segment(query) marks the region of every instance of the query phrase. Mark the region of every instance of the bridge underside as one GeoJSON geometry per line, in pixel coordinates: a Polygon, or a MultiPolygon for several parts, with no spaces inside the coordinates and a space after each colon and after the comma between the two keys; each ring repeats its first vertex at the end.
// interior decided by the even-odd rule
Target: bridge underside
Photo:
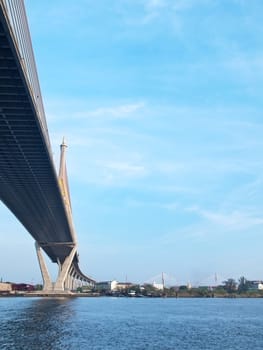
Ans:
{"type": "MultiPolygon", "coordinates": [[[[71,253],[76,244],[73,227],[64,204],[60,189],[47,138],[41,124],[41,119],[38,114],[35,101],[27,79],[26,69],[23,63],[23,59],[20,55],[4,10],[1,4],[0,9],[0,198],[19,220],[53,262],[63,264],[71,253]]],[[[78,255],[75,251],[70,268],[72,271],[89,280],[89,278],[80,272],[78,265],[78,255]]]]}

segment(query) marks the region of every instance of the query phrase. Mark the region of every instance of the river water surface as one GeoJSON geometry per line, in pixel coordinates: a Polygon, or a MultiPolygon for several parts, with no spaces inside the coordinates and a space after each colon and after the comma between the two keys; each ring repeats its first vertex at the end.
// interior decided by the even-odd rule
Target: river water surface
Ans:
{"type": "Polygon", "coordinates": [[[29,350],[88,349],[96,350],[101,349],[123,349],[127,350],[140,349],[179,349],[199,349],[238,350],[263,349],[263,299],[161,299],[139,298],[59,298],[55,299],[43,298],[0,298],[0,349],[21,350],[29,350]]]}

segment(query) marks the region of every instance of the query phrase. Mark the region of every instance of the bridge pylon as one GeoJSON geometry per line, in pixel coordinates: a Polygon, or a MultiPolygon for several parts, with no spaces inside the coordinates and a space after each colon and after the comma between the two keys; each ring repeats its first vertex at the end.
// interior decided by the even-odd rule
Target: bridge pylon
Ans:
{"type": "Polygon", "coordinates": [[[75,233],[73,226],[72,214],[69,189],[66,166],[65,153],[67,147],[64,138],[60,147],[61,150],[60,163],[58,178],[59,187],[67,215],[68,220],[72,228],[73,235],[71,242],[36,242],[35,245],[39,264],[43,281],[43,293],[63,293],[68,292],[73,289],[75,280],[84,278],[75,269],[74,261],[78,260],[77,255],[77,245],[75,233]],[[69,252],[67,254],[62,260],[57,256],[58,274],[56,281],[52,282],[41,248],[48,247],[52,247],[59,246],[69,252]]]}

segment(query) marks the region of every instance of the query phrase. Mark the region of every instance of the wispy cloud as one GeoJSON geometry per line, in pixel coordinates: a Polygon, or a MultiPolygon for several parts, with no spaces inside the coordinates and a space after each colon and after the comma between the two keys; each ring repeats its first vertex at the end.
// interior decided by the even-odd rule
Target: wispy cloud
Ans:
{"type": "Polygon", "coordinates": [[[126,204],[130,207],[140,208],[141,207],[154,207],[160,209],[165,209],[171,211],[175,211],[179,209],[180,207],[178,203],[176,202],[170,202],[160,201],[148,200],[148,201],[140,199],[132,199],[128,198],[125,204],[126,204]]]}
{"type": "Polygon", "coordinates": [[[145,6],[150,9],[161,8],[167,5],[167,0],[146,0],[145,2],[145,6]]]}
{"type": "Polygon", "coordinates": [[[119,104],[113,104],[109,106],[96,106],[95,108],[91,108],[88,102],[84,99],[75,99],[59,100],[61,99],[52,100],[50,99],[47,105],[48,110],[47,115],[50,122],[60,121],[62,118],[68,122],[71,120],[81,119],[83,120],[96,119],[103,119],[107,120],[133,118],[141,116],[146,106],[145,102],[139,101],[133,103],[119,104]]]}
{"type": "Polygon", "coordinates": [[[211,0],[199,0],[198,4],[195,0],[176,0],[178,1],[170,0],[144,0],[144,6],[146,10],[146,11],[150,12],[155,11],[160,11],[164,9],[168,9],[168,10],[176,12],[180,12],[191,9],[192,8],[196,6],[199,6],[203,4],[207,4],[211,3],[211,0]]]}
{"type": "Polygon", "coordinates": [[[154,21],[162,19],[163,23],[169,24],[171,28],[173,28],[174,32],[181,33],[183,24],[184,16],[186,12],[192,9],[197,6],[208,5],[212,4],[211,0],[199,0],[198,2],[194,0],[176,0],[178,1],[170,0],[143,0],[144,8],[144,14],[141,23],[144,24],[149,24],[154,21]]]}
{"type": "Polygon", "coordinates": [[[117,178],[128,177],[139,177],[143,176],[147,174],[147,170],[144,166],[136,164],[132,164],[127,162],[107,162],[103,164],[102,165],[102,166],[110,176],[114,177],[115,175],[117,178]]]}
{"type": "Polygon", "coordinates": [[[64,105],[65,110],[59,112],[58,119],[53,119],[51,125],[55,130],[52,135],[52,139],[56,144],[55,152],[62,139],[62,135],[67,137],[69,145],[69,160],[71,164],[69,172],[81,181],[98,183],[113,186],[118,186],[123,183],[132,185],[135,179],[138,185],[153,191],[177,193],[196,197],[198,193],[208,194],[216,188],[222,188],[226,180],[236,177],[235,183],[238,184],[238,176],[255,176],[263,170],[263,166],[258,158],[257,152],[263,145],[261,137],[263,126],[259,121],[248,121],[246,116],[253,113],[253,109],[243,110],[239,107],[221,108],[170,106],[158,106],[139,102],[123,104],[109,104],[109,107],[96,107],[92,109],[87,109],[85,103],[72,103],[66,101],[58,105],[64,105]],[[61,125],[61,117],[67,120],[67,126],[61,125]],[[72,111],[76,106],[80,106],[77,112],[72,111]],[[184,131],[184,137],[181,136],[184,131]]]}
{"type": "Polygon", "coordinates": [[[240,79],[249,81],[253,81],[254,85],[257,81],[261,81],[263,76],[262,72],[263,66],[263,53],[261,52],[254,53],[253,55],[249,55],[242,51],[240,52],[236,52],[234,56],[227,61],[223,63],[228,71],[236,74],[240,79]]]}
{"type": "Polygon", "coordinates": [[[133,104],[120,105],[111,107],[100,107],[93,110],[88,111],[84,112],[77,112],[74,116],[78,118],[80,117],[84,118],[91,117],[105,118],[106,119],[110,118],[117,119],[122,119],[127,118],[134,115],[136,112],[140,111],[144,108],[145,104],[141,102],[133,104]]]}
{"type": "Polygon", "coordinates": [[[197,214],[209,224],[215,225],[216,228],[220,227],[226,231],[239,231],[247,230],[255,226],[259,225],[263,225],[263,217],[255,215],[255,214],[247,212],[243,212],[236,210],[229,213],[213,212],[214,211],[204,210],[197,207],[193,207],[186,210],[197,214]]]}

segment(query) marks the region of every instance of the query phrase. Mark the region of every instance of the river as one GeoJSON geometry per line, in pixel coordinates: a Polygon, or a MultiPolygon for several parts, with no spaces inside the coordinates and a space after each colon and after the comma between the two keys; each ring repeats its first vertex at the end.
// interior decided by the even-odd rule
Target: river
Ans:
{"type": "Polygon", "coordinates": [[[21,350],[45,350],[84,349],[101,350],[113,349],[120,350],[146,349],[175,350],[215,349],[238,350],[263,349],[263,299],[188,299],[117,298],[106,297],[94,298],[53,298],[1,297],[0,302],[0,349],[21,350]]]}

